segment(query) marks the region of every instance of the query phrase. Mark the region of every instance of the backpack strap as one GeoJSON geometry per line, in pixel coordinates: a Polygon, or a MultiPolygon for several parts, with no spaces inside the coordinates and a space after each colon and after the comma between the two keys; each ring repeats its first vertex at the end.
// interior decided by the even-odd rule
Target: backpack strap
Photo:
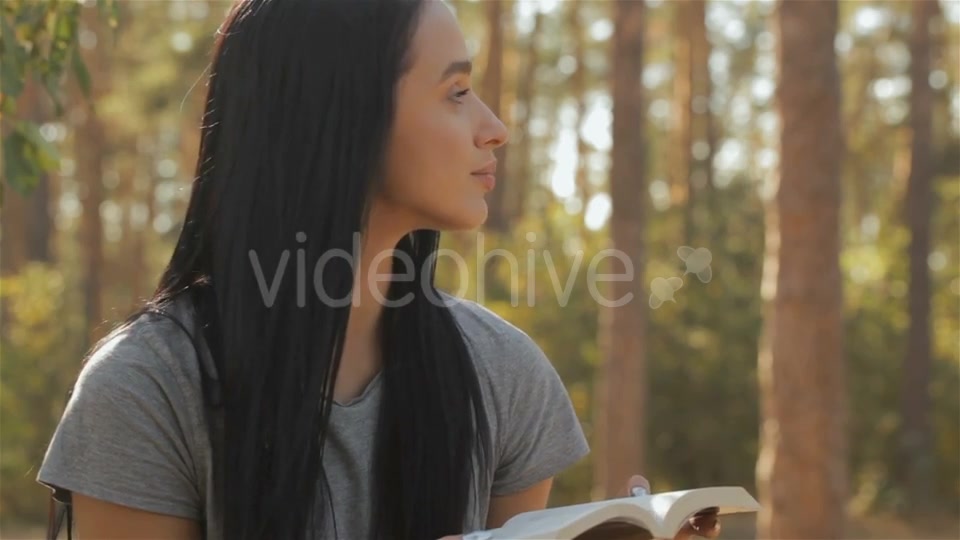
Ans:
{"type": "Polygon", "coordinates": [[[72,540],[72,523],[73,519],[72,504],[68,502],[62,502],[57,500],[54,495],[51,495],[49,500],[48,509],[48,524],[46,538],[48,540],[57,540],[64,521],[66,520],[67,526],[67,539],[72,540]]]}
{"type": "MultiPolygon", "coordinates": [[[[52,489],[48,504],[48,514],[46,540],[57,540],[64,522],[66,520],[67,530],[67,540],[72,540],[72,527],[73,523],[72,498],[69,492],[62,493],[57,489],[52,489]]],[[[66,401],[69,402],[73,391],[72,385],[66,394],[66,401]]]]}

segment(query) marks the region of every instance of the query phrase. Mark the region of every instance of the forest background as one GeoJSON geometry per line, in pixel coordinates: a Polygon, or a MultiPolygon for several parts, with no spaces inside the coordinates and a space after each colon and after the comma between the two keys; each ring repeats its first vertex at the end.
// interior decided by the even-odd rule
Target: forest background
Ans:
{"type": "MultiPolygon", "coordinates": [[[[490,217],[482,232],[444,235],[443,244],[463,258],[440,259],[440,286],[483,303],[529,333],[546,352],[566,384],[594,452],[556,481],[551,506],[610,496],[633,472],[642,471],[659,491],[717,484],[745,485],[766,509],[755,519],[726,521],[724,538],[960,538],[960,261],[960,1],[650,0],[642,1],[452,0],[475,57],[475,90],[509,125],[512,141],[500,153],[499,187],[490,195],[490,217]],[[593,288],[586,267],[601,258],[601,271],[622,273],[628,260],[634,277],[593,288]],[[597,302],[631,293],[632,301],[617,308],[597,302]],[[612,248],[626,257],[602,257],[612,248]]],[[[1,6],[3,186],[0,237],[0,537],[39,537],[49,492],[34,482],[36,471],[85,351],[152,291],[178,234],[195,166],[205,74],[216,29],[230,5],[226,1],[6,0],[1,6]]]]}

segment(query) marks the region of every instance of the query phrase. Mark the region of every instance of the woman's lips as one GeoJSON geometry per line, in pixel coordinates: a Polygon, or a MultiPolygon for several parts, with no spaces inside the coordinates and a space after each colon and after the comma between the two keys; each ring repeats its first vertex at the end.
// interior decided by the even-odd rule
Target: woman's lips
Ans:
{"type": "Polygon", "coordinates": [[[472,176],[477,179],[486,190],[489,191],[494,189],[496,182],[496,178],[494,174],[486,173],[473,173],[472,176]]]}
{"type": "Polygon", "coordinates": [[[473,172],[472,175],[479,180],[486,190],[489,191],[494,189],[496,182],[495,176],[497,167],[497,160],[495,159],[489,162],[483,167],[473,172]]]}

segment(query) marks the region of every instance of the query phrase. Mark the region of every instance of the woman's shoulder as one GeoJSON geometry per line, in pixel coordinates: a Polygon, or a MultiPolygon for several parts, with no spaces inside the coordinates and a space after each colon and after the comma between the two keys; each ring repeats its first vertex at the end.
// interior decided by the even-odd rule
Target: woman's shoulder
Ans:
{"type": "Polygon", "coordinates": [[[203,399],[198,369],[190,338],[171,320],[155,314],[143,313],[119,325],[93,347],[82,366],[37,476],[39,482],[59,492],[75,492],[133,508],[193,519],[202,518],[202,503],[205,491],[206,463],[209,454],[201,405],[203,399]]]}
{"type": "Polygon", "coordinates": [[[470,330],[480,331],[482,335],[488,335],[492,337],[508,335],[514,337],[527,336],[524,332],[501,316],[487,307],[475,301],[460,297],[441,291],[441,297],[448,305],[461,325],[468,325],[470,330]]]}
{"type": "Polygon", "coordinates": [[[488,383],[488,401],[497,444],[497,466],[492,477],[491,495],[498,496],[517,493],[562,472],[589,452],[589,447],[568,393],[557,371],[542,350],[528,334],[490,309],[470,300],[456,298],[449,304],[473,351],[480,378],[488,383]]]}
{"type": "Polygon", "coordinates": [[[124,382],[150,383],[162,386],[176,385],[182,390],[191,389],[199,384],[199,367],[194,339],[189,329],[193,327],[191,312],[182,302],[175,302],[162,311],[167,315],[145,310],[138,313],[112,330],[92,348],[81,369],[77,383],[120,384],[124,382]]]}
{"type": "Polygon", "coordinates": [[[541,348],[529,334],[490,309],[474,301],[443,293],[468,343],[474,353],[475,359],[481,371],[490,371],[496,379],[505,381],[518,380],[530,375],[546,375],[553,371],[553,367],[541,348]]]}

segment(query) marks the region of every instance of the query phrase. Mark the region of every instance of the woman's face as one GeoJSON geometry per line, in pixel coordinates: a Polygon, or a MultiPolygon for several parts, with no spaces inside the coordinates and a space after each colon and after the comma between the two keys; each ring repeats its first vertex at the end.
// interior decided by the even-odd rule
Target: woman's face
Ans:
{"type": "Polygon", "coordinates": [[[493,188],[490,177],[474,173],[495,164],[494,149],[506,143],[507,133],[504,125],[472,90],[467,47],[456,19],[445,3],[435,0],[425,0],[411,49],[411,68],[398,83],[396,117],[387,152],[384,188],[377,198],[373,210],[385,211],[412,229],[460,230],[478,227],[487,219],[487,206],[484,196],[493,188]]]}

